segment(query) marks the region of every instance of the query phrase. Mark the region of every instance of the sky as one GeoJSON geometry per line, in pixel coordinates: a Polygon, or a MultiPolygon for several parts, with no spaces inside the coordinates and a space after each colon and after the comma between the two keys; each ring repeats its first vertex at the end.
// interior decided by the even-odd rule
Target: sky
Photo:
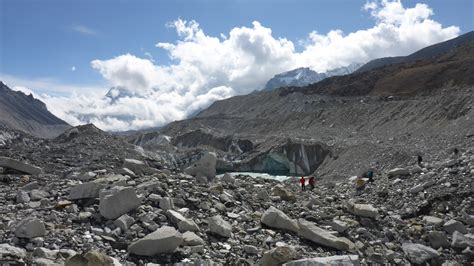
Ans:
{"type": "Polygon", "coordinates": [[[473,30],[474,9],[472,0],[395,1],[389,0],[350,1],[334,0],[228,0],[176,1],[126,0],[117,1],[67,0],[0,0],[0,79],[12,88],[33,94],[46,103],[49,110],[72,125],[92,122],[102,129],[117,131],[161,126],[172,121],[183,119],[218,100],[260,89],[276,74],[299,67],[309,67],[316,71],[321,72],[353,63],[364,63],[377,57],[406,55],[429,45],[449,39],[473,30]],[[104,97],[113,86],[109,94],[118,98],[104,97]]]}

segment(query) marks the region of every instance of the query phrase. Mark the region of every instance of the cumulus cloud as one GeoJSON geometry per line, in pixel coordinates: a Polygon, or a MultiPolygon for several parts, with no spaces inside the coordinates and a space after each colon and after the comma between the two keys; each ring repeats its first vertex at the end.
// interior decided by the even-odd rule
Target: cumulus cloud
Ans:
{"type": "Polygon", "coordinates": [[[89,27],[82,25],[74,25],[70,27],[70,29],[84,35],[93,36],[97,36],[99,35],[98,31],[95,30],[89,27]]]}
{"type": "Polygon", "coordinates": [[[372,59],[387,56],[405,55],[429,45],[455,37],[459,34],[460,29],[454,26],[444,27],[438,22],[432,20],[433,11],[427,4],[417,4],[413,7],[404,7],[400,1],[383,1],[368,1],[363,7],[363,12],[367,12],[374,21],[373,27],[348,33],[336,29],[324,34],[314,31],[309,33],[306,39],[300,42],[301,52],[296,52],[294,43],[286,39],[273,36],[271,29],[256,21],[249,27],[234,27],[229,33],[212,36],[206,34],[196,21],[177,20],[167,25],[175,29],[180,39],[174,43],[158,42],[155,47],[166,50],[173,63],[166,65],[157,64],[150,58],[141,58],[131,54],[125,54],[109,59],[98,59],[91,62],[91,66],[98,71],[110,85],[118,88],[113,95],[117,96],[120,90],[128,92],[114,101],[102,95],[92,95],[76,94],[71,97],[51,97],[44,99],[57,115],[73,124],[92,122],[106,130],[122,130],[143,128],[162,125],[171,121],[185,118],[215,101],[235,95],[248,93],[256,89],[262,88],[267,80],[278,73],[298,67],[309,67],[320,72],[357,62],[362,63],[372,59]]]}

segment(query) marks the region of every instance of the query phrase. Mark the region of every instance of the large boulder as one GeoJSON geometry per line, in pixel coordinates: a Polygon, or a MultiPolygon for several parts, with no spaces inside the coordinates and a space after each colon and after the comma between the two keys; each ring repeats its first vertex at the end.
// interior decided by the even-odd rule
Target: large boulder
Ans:
{"type": "Polygon", "coordinates": [[[208,181],[210,181],[214,179],[216,174],[216,163],[217,161],[216,156],[214,153],[208,152],[201,158],[190,166],[184,170],[184,172],[190,175],[198,177],[206,177],[208,181]]]}
{"type": "Polygon", "coordinates": [[[457,231],[464,234],[467,233],[467,230],[465,225],[457,220],[452,219],[448,221],[443,225],[444,230],[450,234],[455,233],[453,232],[457,231]]]}
{"type": "Polygon", "coordinates": [[[121,265],[118,260],[117,260],[102,253],[100,253],[96,251],[90,251],[85,254],[77,254],[71,257],[66,260],[64,265],[67,266],[93,266],[91,265],[98,266],[117,266],[121,265]]]}
{"type": "Polygon", "coordinates": [[[124,159],[123,168],[125,168],[131,171],[135,174],[150,174],[154,172],[142,161],[134,159],[124,159]]]}
{"type": "Polygon", "coordinates": [[[136,241],[131,244],[128,248],[128,252],[132,254],[144,256],[153,256],[159,254],[168,253],[172,253],[182,244],[183,238],[182,234],[178,232],[175,228],[167,226],[163,226],[154,232],[149,234],[143,238],[136,241]]]}
{"type": "Polygon", "coordinates": [[[113,187],[112,189],[100,191],[100,195],[99,210],[102,216],[108,219],[115,219],[124,214],[136,208],[140,205],[140,199],[138,198],[134,189],[130,187],[113,187]]]}
{"type": "Polygon", "coordinates": [[[179,221],[177,225],[178,225],[178,229],[180,232],[184,232],[188,231],[195,232],[200,231],[200,229],[198,225],[191,219],[187,219],[185,220],[179,221]]]}
{"type": "Polygon", "coordinates": [[[297,259],[298,257],[297,253],[293,247],[289,246],[281,246],[270,250],[264,253],[260,262],[260,266],[268,266],[281,265],[284,263],[297,259]]]}
{"type": "Polygon", "coordinates": [[[387,173],[388,178],[390,178],[398,176],[404,176],[409,175],[409,170],[405,168],[395,168],[391,170],[387,173]]]}
{"type": "Polygon", "coordinates": [[[183,235],[183,245],[186,246],[192,246],[203,245],[205,244],[204,240],[193,232],[185,232],[183,235]]]}
{"type": "Polygon", "coordinates": [[[272,206],[264,212],[261,218],[261,223],[262,223],[271,228],[281,229],[290,231],[294,232],[298,232],[298,224],[296,220],[292,219],[289,217],[283,212],[272,206]]]}
{"type": "Polygon", "coordinates": [[[227,237],[227,238],[231,236],[232,228],[231,224],[224,220],[219,214],[208,219],[208,223],[209,229],[212,234],[215,234],[223,237],[227,237]]]}
{"type": "Polygon", "coordinates": [[[227,183],[231,183],[231,184],[235,183],[235,180],[233,176],[228,173],[225,173],[222,178],[222,182],[227,183]]]}
{"type": "Polygon", "coordinates": [[[166,215],[171,222],[172,224],[177,225],[182,221],[185,221],[186,219],[182,214],[176,211],[172,210],[168,210],[166,213],[166,215]]]}
{"type": "Polygon", "coordinates": [[[283,264],[283,266],[324,266],[328,265],[332,266],[349,265],[356,266],[360,265],[359,259],[359,255],[338,255],[336,256],[309,258],[302,259],[288,262],[283,264]]]}
{"type": "Polygon", "coordinates": [[[354,249],[354,244],[348,239],[343,237],[339,237],[335,236],[329,232],[317,226],[313,223],[300,218],[298,221],[299,230],[298,233],[301,237],[320,245],[329,247],[337,249],[342,251],[346,251],[354,249]]]}
{"type": "Polygon", "coordinates": [[[37,237],[44,236],[46,233],[46,229],[43,223],[38,218],[30,217],[31,218],[26,218],[19,222],[15,230],[15,235],[20,238],[27,238],[29,239],[37,237]]]}
{"type": "Polygon", "coordinates": [[[76,185],[70,188],[69,193],[70,193],[69,197],[71,200],[84,199],[91,198],[95,198],[99,197],[99,194],[101,190],[105,187],[105,185],[100,183],[94,182],[88,182],[82,184],[76,185]]]}
{"type": "Polygon", "coordinates": [[[174,209],[174,204],[173,199],[172,199],[168,197],[164,197],[160,199],[160,201],[159,205],[161,209],[165,211],[169,210],[174,209]]]}
{"type": "Polygon", "coordinates": [[[0,167],[1,167],[14,170],[25,174],[33,175],[37,175],[41,173],[42,169],[33,165],[16,160],[9,158],[0,156],[0,167]]]}
{"type": "Polygon", "coordinates": [[[434,231],[433,231],[429,233],[427,237],[430,244],[434,249],[437,249],[441,247],[446,248],[447,248],[451,245],[450,244],[446,235],[444,232],[434,231]]]}
{"type": "Polygon", "coordinates": [[[374,218],[374,219],[378,217],[378,209],[369,204],[358,204],[351,201],[350,200],[347,204],[347,211],[357,216],[365,217],[370,218],[374,218]]]}
{"type": "Polygon", "coordinates": [[[282,185],[278,185],[272,188],[272,195],[274,196],[278,196],[283,200],[293,202],[297,201],[296,200],[296,196],[284,187],[282,185]]]}
{"type": "Polygon", "coordinates": [[[402,248],[405,255],[410,262],[418,264],[424,263],[426,261],[439,256],[439,253],[434,249],[430,247],[425,246],[421,244],[408,243],[404,243],[403,245],[402,243],[402,248]]]}

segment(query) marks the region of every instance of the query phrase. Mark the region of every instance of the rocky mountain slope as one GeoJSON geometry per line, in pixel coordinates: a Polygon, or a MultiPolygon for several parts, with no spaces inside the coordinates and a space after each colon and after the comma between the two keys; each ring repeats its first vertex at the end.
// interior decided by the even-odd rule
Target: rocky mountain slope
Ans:
{"type": "Polygon", "coordinates": [[[7,87],[4,83],[0,82],[0,123],[13,129],[15,129],[32,134],[38,137],[50,138],[58,135],[70,127],[67,123],[55,116],[47,110],[46,105],[31,95],[26,95],[22,92],[14,91],[7,87]]]}
{"type": "Polygon", "coordinates": [[[239,175],[235,177],[228,175],[203,180],[199,175],[194,177],[171,165],[155,160],[122,139],[103,132],[91,125],[71,129],[55,139],[46,140],[2,129],[2,133],[14,136],[0,146],[1,154],[18,162],[6,166],[2,156],[0,162],[5,169],[0,175],[0,259],[1,263],[47,265],[143,265],[148,263],[182,265],[316,265],[338,263],[345,265],[404,264],[466,264],[474,259],[474,208],[473,204],[474,150],[472,143],[461,148],[456,153],[440,151],[431,153],[420,166],[400,164],[400,168],[376,171],[374,183],[368,183],[360,190],[355,189],[353,180],[349,175],[338,181],[324,182],[318,177],[314,190],[301,191],[296,178],[281,182],[239,175]],[[20,172],[33,168],[39,170],[29,175],[8,171],[10,167],[20,172]]]}
{"type": "Polygon", "coordinates": [[[389,57],[376,59],[369,62],[359,68],[354,72],[359,73],[375,69],[381,67],[395,64],[402,63],[414,62],[418,60],[425,60],[447,53],[452,50],[460,46],[473,41],[474,39],[474,32],[469,32],[458,37],[450,40],[429,46],[414,53],[407,56],[389,57]]]}
{"type": "Polygon", "coordinates": [[[334,69],[328,71],[323,73],[319,73],[314,71],[309,68],[299,68],[275,75],[274,77],[267,82],[263,90],[268,91],[283,87],[303,87],[313,83],[315,83],[329,77],[346,75],[351,73],[358,69],[362,64],[354,63],[347,66],[334,69]]]}
{"type": "Polygon", "coordinates": [[[458,47],[446,54],[427,60],[385,67],[362,73],[356,73],[340,77],[332,77],[303,88],[283,88],[279,90],[235,97],[217,102],[192,119],[171,123],[159,132],[170,137],[172,142],[185,137],[189,138],[184,146],[193,149],[212,150],[218,154],[219,171],[257,171],[302,174],[311,174],[315,168],[317,174],[329,179],[355,174],[378,162],[382,169],[389,169],[409,162],[418,154],[429,154],[434,150],[445,150],[471,142],[474,135],[474,111],[473,106],[474,78],[474,41],[458,47]],[[253,148],[242,152],[230,152],[216,141],[227,137],[249,141],[253,148]],[[204,134],[213,135],[213,140],[203,144],[204,134]]]}

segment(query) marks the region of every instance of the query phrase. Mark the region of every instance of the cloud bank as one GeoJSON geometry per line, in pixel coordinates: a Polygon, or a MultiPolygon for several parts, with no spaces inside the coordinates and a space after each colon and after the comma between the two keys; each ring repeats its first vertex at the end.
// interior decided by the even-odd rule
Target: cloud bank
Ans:
{"type": "Polygon", "coordinates": [[[208,36],[196,21],[177,20],[167,25],[175,29],[179,39],[174,43],[157,43],[156,48],[166,50],[173,63],[167,65],[159,65],[149,58],[141,58],[131,54],[120,55],[114,58],[102,60],[98,59],[91,62],[91,66],[99,72],[108,83],[116,89],[111,92],[114,99],[96,93],[86,94],[74,94],[68,97],[43,97],[51,111],[73,125],[90,122],[105,130],[125,130],[159,126],[175,120],[183,119],[217,100],[240,94],[244,94],[263,87],[267,80],[279,73],[299,67],[309,67],[316,71],[324,71],[357,62],[362,63],[380,57],[402,55],[406,55],[429,45],[456,37],[461,32],[457,26],[444,27],[431,18],[433,11],[427,4],[417,4],[413,7],[405,8],[400,1],[367,2],[362,11],[368,13],[374,21],[373,27],[348,33],[338,30],[332,30],[324,35],[315,31],[309,33],[306,39],[297,44],[302,46],[301,52],[296,52],[294,43],[284,38],[278,38],[272,35],[272,30],[255,20],[250,27],[235,27],[228,34],[217,36],[208,36]]]}

